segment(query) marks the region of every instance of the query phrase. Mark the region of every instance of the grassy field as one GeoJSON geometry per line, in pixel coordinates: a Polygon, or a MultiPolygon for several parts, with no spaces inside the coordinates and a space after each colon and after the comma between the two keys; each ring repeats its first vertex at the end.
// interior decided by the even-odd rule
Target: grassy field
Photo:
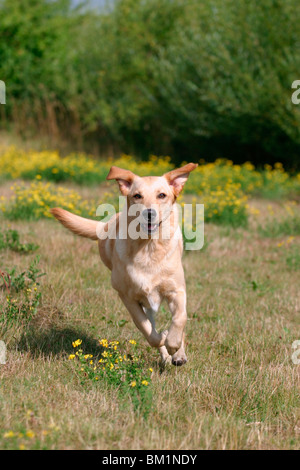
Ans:
{"type": "MultiPolygon", "coordinates": [[[[162,370],[158,353],[149,347],[137,330],[110,283],[110,272],[101,264],[96,243],[75,237],[53,220],[45,218],[34,220],[9,220],[2,215],[0,221],[0,268],[5,273],[10,272],[11,287],[3,282],[0,291],[1,310],[0,337],[7,344],[7,363],[0,366],[0,449],[299,449],[300,420],[299,379],[299,366],[292,362],[292,342],[299,339],[300,281],[300,246],[299,201],[271,200],[251,197],[248,202],[249,218],[247,226],[235,228],[230,225],[205,224],[205,248],[196,252],[185,252],[183,260],[186,275],[188,299],[187,348],[188,363],[180,369],[170,365],[162,370]],[[101,377],[93,368],[104,355],[99,339],[119,342],[120,357],[132,358],[123,366],[134,376],[131,382],[119,382],[116,368],[101,377]],[[135,386],[135,377],[143,379],[146,385],[135,386]],[[79,360],[80,354],[94,356],[90,365],[91,358],[79,360]],[[132,347],[139,358],[134,366],[132,347]],[[75,348],[72,343],[79,339],[83,342],[75,348]]],[[[85,199],[100,199],[107,190],[107,184],[91,187],[65,182],[64,187],[74,190],[85,199]]],[[[165,329],[171,318],[164,305],[158,316],[158,329],[165,329]]],[[[0,187],[0,197],[10,197],[11,182],[3,181],[0,187]]]]}

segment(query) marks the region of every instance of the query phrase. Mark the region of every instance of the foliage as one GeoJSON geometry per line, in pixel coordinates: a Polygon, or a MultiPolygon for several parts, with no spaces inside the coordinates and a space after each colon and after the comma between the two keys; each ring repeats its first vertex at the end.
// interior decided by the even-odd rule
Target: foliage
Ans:
{"type": "Polygon", "coordinates": [[[264,223],[257,228],[261,236],[270,238],[274,238],[282,236],[291,235],[300,235],[300,218],[298,213],[294,215],[288,215],[280,220],[274,219],[264,221],[264,223]]]}
{"type": "Polygon", "coordinates": [[[38,100],[44,102],[59,99],[60,104],[64,104],[77,90],[77,86],[72,79],[75,55],[68,43],[71,36],[74,32],[73,28],[79,19],[70,13],[70,0],[41,1],[35,0],[3,0],[0,5],[1,16],[0,29],[0,34],[3,39],[0,44],[0,76],[7,84],[7,106],[11,111],[13,99],[19,104],[30,101],[33,108],[38,100]],[[66,74],[70,79],[65,80],[66,74]]]}
{"type": "Polygon", "coordinates": [[[82,200],[81,196],[74,191],[61,187],[56,187],[50,183],[45,183],[38,181],[34,181],[27,187],[16,184],[12,187],[14,193],[6,205],[3,202],[1,208],[7,219],[15,220],[19,219],[28,220],[32,220],[46,217],[51,218],[50,208],[58,206],[84,216],[91,216],[95,214],[96,208],[96,203],[93,204],[86,200],[82,200]]]}
{"type": "Polygon", "coordinates": [[[145,366],[144,361],[138,351],[138,347],[135,340],[128,340],[132,350],[124,354],[124,351],[120,350],[119,341],[103,339],[99,341],[102,351],[99,357],[94,358],[93,354],[85,354],[81,348],[82,340],[78,339],[72,343],[76,353],[69,355],[69,360],[78,359],[79,363],[82,382],[90,381],[95,383],[103,381],[117,388],[121,396],[129,396],[136,411],[141,413],[147,418],[152,406],[151,377],[152,369],[145,370],[145,366]]]}
{"type": "MultiPolygon", "coordinates": [[[[47,151],[24,150],[14,147],[9,147],[0,153],[0,176],[4,179],[11,179],[22,178],[26,180],[46,180],[54,182],[71,181],[80,184],[97,184],[104,182],[111,166],[114,165],[128,169],[140,176],[146,176],[150,175],[159,176],[173,169],[174,165],[170,160],[169,156],[164,157],[152,155],[145,161],[140,161],[136,157],[124,154],[116,159],[97,160],[91,156],[83,153],[79,154],[71,154],[63,157],[56,151],[47,150],[47,151]]],[[[263,169],[258,170],[249,161],[240,165],[234,164],[231,160],[219,159],[212,163],[208,163],[201,159],[198,167],[192,174],[185,187],[185,192],[196,194],[202,194],[208,191],[217,191],[224,188],[229,184],[239,185],[242,192],[246,194],[252,194],[272,199],[285,197],[291,194],[300,192],[300,173],[291,176],[283,167],[282,163],[276,162],[274,167],[265,164],[263,169]]]]}
{"type": "Polygon", "coordinates": [[[39,248],[39,246],[33,243],[21,243],[20,240],[20,236],[18,231],[16,230],[9,229],[2,232],[0,232],[0,251],[1,249],[5,249],[7,248],[17,252],[28,253],[35,251],[39,248]]]}
{"type": "Polygon", "coordinates": [[[0,175],[5,179],[13,179],[20,178],[31,180],[35,178],[39,180],[43,179],[54,182],[71,181],[80,184],[96,184],[105,181],[107,175],[111,166],[114,165],[121,167],[125,167],[141,176],[151,175],[160,175],[174,168],[169,157],[163,157],[151,156],[148,161],[140,162],[132,156],[127,155],[123,155],[116,159],[96,160],[91,156],[84,154],[71,154],[63,157],[56,151],[26,151],[13,147],[9,147],[0,154],[0,175]]]}
{"type": "Polygon", "coordinates": [[[6,288],[8,292],[6,299],[6,305],[1,307],[0,312],[0,317],[1,331],[5,328],[9,327],[13,323],[27,325],[35,315],[41,299],[41,293],[38,288],[39,284],[38,279],[44,275],[38,267],[39,257],[36,257],[25,272],[17,273],[15,268],[1,273],[3,282],[2,288],[6,288]]]}
{"type": "MultiPolygon", "coordinates": [[[[14,192],[9,199],[1,198],[0,208],[7,219],[37,219],[43,217],[51,217],[50,208],[59,206],[84,217],[95,217],[97,206],[101,203],[111,203],[118,209],[117,185],[110,183],[110,188],[101,196],[101,200],[85,200],[77,191],[54,185],[59,181],[74,181],[81,184],[103,183],[112,164],[128,169],[141,176],[150,175],[162,175],[175,167],[168,157],[151,156],[148,161],[139,161],[129,155],[123,155],[117,160],[96,160],[84,154],[61,157],[58,152],[46,151],[22,151],[12,147],[6,150],[0,157],[0,175],[4,178],[21,178],[33,180],[30,184],[16,183],[10,189],[14,192]]],[[[274,168],[266,164],[263,170],[258,170],[249,162],[238,165],[229,160],[219,159],[212,163],[200,162],[199,166],[190,176],[185,186],[184,193],[179,202],[187,202],[189,195],[193,195],[192,204],[204,204],[204,221],[236,227],[247,225],[249,212],[248,196],[252,195],[274,199],[280,199],[297,196],[300,192],[300,183],[299,174],[291,176],[285,171],[281,163],[276,163],[274,168]]],[[[269,230],[266,223],[260,230],[264,232],[269,230]]]]}
{"type": "Polygon", "coordinates": [[[170,154],[176,163],[183,160],[204,158],[210,162],[219,157],[231,158],[236,162],[252,161],[256,164],[283,162],[286,168],[297,167],[300,144],[300,110],[291,101],[291,85],[298,77],[300,62],[298,43],[298,32],[300,17],[300,6],[298,0],[269,0],[261,1],[207,0],[200,2],[186,2],[182,0],[116,0],[100,11],[82,8],[72,9],[69,0],[3,0],[0,5],[0,58],[0,76],[7,84],[7,103],[4,114],[24,132],[35,132],[42,129],[51,135],[60,135],[85,142],[96,140],[103,151],[108,144],[116,145],[124,151],[146,157],[149,153],[170,154]]]}
{"type": "Polygon", "coordinates": [[[287,266],[291,269],[294,270],[300,270],[300,253],[299,248],[298,246],[294,246],[290,251],[286,259],[287,266]]]}

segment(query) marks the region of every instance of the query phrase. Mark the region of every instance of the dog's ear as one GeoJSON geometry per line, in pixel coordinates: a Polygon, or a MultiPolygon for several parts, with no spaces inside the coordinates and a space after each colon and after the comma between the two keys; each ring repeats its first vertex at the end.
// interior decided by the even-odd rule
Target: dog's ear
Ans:
{"type": "Polygon", "coordinates": [[[172,186],[175,196],[178,196],[179,194],[182,190],[185,183],[186,182],[191,171],[195,170],[197,168],[198,164],[192,163],[188,163],[188,164],[180,168],[171,171],[163,175],[167,180],[170,186],[172,186]]]}
{"type": "Polygon", "coordinates": [[[128,170],[122,169],[118,167],[114,166],[112,166],[107,177],[106,176],[106,180],[110,180],[114,179],[118,182],[121,193],[126,196],[129,192],[134,179],[136,176],[135,174],[128,170]]]}

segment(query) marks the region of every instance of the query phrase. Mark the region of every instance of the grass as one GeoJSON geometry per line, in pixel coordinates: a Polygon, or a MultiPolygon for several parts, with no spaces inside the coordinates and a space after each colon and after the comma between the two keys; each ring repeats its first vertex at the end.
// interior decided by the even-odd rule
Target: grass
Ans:
{"type": "MultiPolygon", "coordinates": [[[[17,230],[20,244],[31,243],[40,247],[35,251],[17,251],[6,245],[0,250],[1,270],[7,272],[15,268],[14,277],[28,269],[39,254],[39,272],[47,274],[38,279],[39,304],[34,315],[27,323],[15,321],[9,329],[3,328],[0,339],[5,341],[8,349],[6,365],[0,365],[0,449],[280,449],[299,449],[299,367],[292,362],[292,343],[299,338],[299,251],[300,241],[298,232],[293,224],[271,236],[259,229],[265,224],[266,214],[276,226],[276,216],[287,216],[283,204],[256,199],[249,202],[252,209],[247,228],[236,228],[205,224],[205,248],[198,252],[185,252],[183,260],[186,276],[188,299],[187,347],[188,363],[182,368],[169,367],[161,369],[157,352],[150,348],[138,332],[110,283],[110,274],[100,261],[96,243],[75,237],[52,220],[14,221],[0,220],[0,231],[17,230]],[[138,373],[141,377],[152,369],[146,401],[147,412],[143,413],[130,394],[124,393],[117,382],[103,379],[94,380],[93,370],[80,371],[80,362],[68,358],[76,351],[71,343],[81,338],[83,354],[101,357],[100,337],[120,342],[120,347],[128,354],[131,338],[137,342],[137,352],[142,361],[138,373]]],[[[159,329],[165,329],[171,319],[164,305],[158,316],[159,329]]],[[[0,290],[0,304],[5,306],[7,293],[5,287],[0,290]]],[[[85,196],[95,197],[94,190],[84,188],[85,196]]],[[[300,209],[296,204],[290,217],[300,209]]]]}
{"type": "Polygon", "coordinates": [[[38,249],[38,245],[36,245],[33,243],[21,243],[20,240],[19,234],[17,230],[13,230],[9,229],[2,232],[4,233],[0,232],[0,250],[3,249],[8,248],[15,251],[28,253],[29,252],[35,251],[38,249]]]}

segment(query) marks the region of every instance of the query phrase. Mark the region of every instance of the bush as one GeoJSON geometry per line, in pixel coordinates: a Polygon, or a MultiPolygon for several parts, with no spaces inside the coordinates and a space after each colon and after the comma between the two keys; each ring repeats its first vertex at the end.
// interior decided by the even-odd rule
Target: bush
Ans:
{"type": "Polygon", "coordinates": [[[297,167],[300,147],[300,108],[291,103],[291,83],[299,77],[300,57],[297,47],[300,16],[300,3],[296,0],[239,0],[207,0],[200,2],[186,2],[182,0],[116,0],[103,10],[72,9],[68,0],[47,1],[27,0],[3,0],[0,5],[0,35],[6,39],[0,43],[0,78],[7,82],[7,104],[4,112],[25,131],[33,129],[84,141],[97,140],[103,152],[107,143],[116,145],[124,151],[146,157],[149,153],[171,154],[174,162],[204,157],[208,162],[220,157],[232,158],[236,162],[252,161],[256,164],[282,162],[288,168],[297,167]]]}
{"type": "Polygon", "coordinates": [[[0,307],[0,331],[2,332],[14,323],[26,325],[30,322],[35,315],[41,299],[41,293],[39,290],[39,278],[46,274],[41,272],[38,266],[39,260],[39,256],[37,256],[26,270],[18,274],[15,267],[6,272],[0,271],[3,283],[0,287],[5,287],[8,292],[6,298],[6,303],[0,307]]]}
{"type": "Polygon", "coordinates": [[[71,181],[80,184],[98,184],[104,181],[109,172],[111,166],[115,165],[126,168],[142,176],[153,175],[161,175],[173,168],[169,157],[161,157],[151,156],[148,161],[142,162],[129,155],[123,155],[119,158],[114,160],[110,159],[99,161],[85,154],[72,154],[62,158],[57,151],[24,151],[11,146],[0,155],[0,176],[4,179],[11,179],[22,178],[26,180],[43,179],[54,182],[71,181]]]}
{"type": "Polygon", "coordinates": [[[39,246],[33,243],[21,243],[20,240],[20,236],[18,231],[16,230],[8,229],[4,231],[0,231],[0,250],[5,249],[9,249],[16,252],[23,253],[30,253],[37,250],[39,246]]]}
{"type": "Polygon", "coordinates": [[[42,218],[51,218],[50,209],[58,206],[77,214],[87,217],[95,215],[97,204],[90,201],[83,200],[79,194],[74,191],[69,190],[62,187],[56,187],[50,183],[46,183],[34,181],[28,188],[19,184],[12,187],[14,193],[8,201],[4,201],[0,207],[5,217],[11,220],[36,220],[42,218]]]}

